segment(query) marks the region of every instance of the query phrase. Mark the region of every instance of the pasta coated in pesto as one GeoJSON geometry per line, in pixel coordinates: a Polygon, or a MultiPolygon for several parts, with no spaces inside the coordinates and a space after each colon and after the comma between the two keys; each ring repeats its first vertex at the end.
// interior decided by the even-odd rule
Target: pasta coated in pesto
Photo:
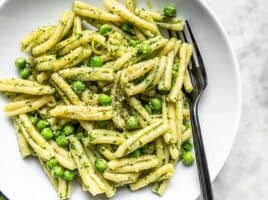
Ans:
{"type": "MultiPolygon", "coordinates": [[[[8,78],[0,80],[0,91],[9,98],[10,102],[4,107],[5,115],[12,118],[17,133],[18,145],[22,158],[34,156],[38,158],[43,169],[58,193],[58,200],[66,200],[71,198],[71,187],[73,180],[77,179],[81,184],[82,189],[93,196],[103,194],[110,198],[116,194],[117,187],[127,186],[133,191],[137,190],[152,184],[152,192],[162,196],[175,172],[175,167],[185,153],[191,156],[191,139],[192,135],[189,102],[185,95],[194,90],[187,66],[191,65],[192,45],[177,38],[177,33],[184,28],[184,20],[175,16],[176,10],[161,13],[136,7],[136,0],[124,0],[124,4],[116,0],[102,0],[106,10],[84,2],[75,0],[71,10],[62,12],[59,20],[53,25],[42,26],[33,31],[21,40],[21,50],[27,54],[27,58],[18,58],[15,63],[20,73],[21,78],[8,78]],[[168,36],[162,32],[169,32],[168,36]]],[[[192,156],[187,165],[193,164],[192,156]]]]}

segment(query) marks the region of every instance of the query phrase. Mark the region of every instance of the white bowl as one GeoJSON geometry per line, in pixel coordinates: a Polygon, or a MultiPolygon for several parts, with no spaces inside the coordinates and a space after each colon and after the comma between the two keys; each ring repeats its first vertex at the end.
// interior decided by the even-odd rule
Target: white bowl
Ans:
{"type": "MultiPolygon", "coordinates": [[[[180,15],[188,19],[190,23],[199,46],[205,63],[208,76],[208,87],[204,95],[200,104],[200,119],[210,172],[211,178],[214,180],[222,167],[231,149],[237,130],[239,119],[241,103],[241,95],[238,65],[230,43],[225,32],[213,13],[204,2],[197,0],[177,0],[176,2],[180,15]]],[[[47,24],[55,24],[60,15],[61,11],[71,8],[72,0],[22,0],[0,1],[0,77],[16,77],[17,73],[14,65],[14,61],[16,57],[21,55],[20,51],[19,40],[29,32],[40,26],[47,24]]],[[[5,116],[1,108],[0,114],[1,129],[0,134],[0,188],[11,200],[27,200],[32,199],[45,200],[50,200],[57,199],[56,193],[43,172],[38,163],[35,159],[25,160],[21,160],[17,144],[15,131],[10,122],[5,116]]],[[[176,173],[162,199],[167,200],[175,199],[190,200],[195,199],[199,194],[199,184],[196,170],[196,166],[188,168],[178,165],[176,173]]],[[[131,192],[126,189],[119,191],[113,199],[121,200],[125,199],[132,200],[140,199],[147,200],[161,199],[146,188],[137,192],[131,192]]],[[[80,186],[75,185],[73,191],[72,199],[87,200],[89,195],[81,191],[80,186]]],[[[155,9],[163,8],[168,2],[164,1],[156,0],[152,2],[155,9]]],[[[100,1],[88,0],[84,0],[93,4],[100,5],[100,1]]],[[[0,102],[2,108],[6,101],[1,97],[0,102]]],[[[146,3],[141,3],[142,7],[146,7],[146,3]]],[[[103,197],[99,197],[95,199],[103,199],[103,197]]]]}

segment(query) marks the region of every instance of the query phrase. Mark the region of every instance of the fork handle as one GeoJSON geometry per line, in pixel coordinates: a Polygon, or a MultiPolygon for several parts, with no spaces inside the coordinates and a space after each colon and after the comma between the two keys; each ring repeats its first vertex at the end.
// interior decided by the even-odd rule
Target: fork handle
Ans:
{"type": "Polygon", "coordinates": [[[210,179],[207,161],[203,142],[200,125],[199,123],[198,112],[198,105],[199,101],[196,101],[191,104],[191,121],[193,136],[193,144],[194,142],[196,161],[198,170],[198,174],[200,183],[202,200],[213,200],[213,194],[212,187],[210,179]]]}

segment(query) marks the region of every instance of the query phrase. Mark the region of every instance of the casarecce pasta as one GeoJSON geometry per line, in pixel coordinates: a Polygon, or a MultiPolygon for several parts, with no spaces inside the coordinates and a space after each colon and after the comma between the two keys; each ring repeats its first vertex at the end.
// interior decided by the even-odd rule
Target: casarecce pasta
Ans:
{"type": "Polygon", "coordinates": [[[185,94],[194,90],[188,70],[191,65],[192,45],[177,37],[177,32],[182,31],[184,27],[184,20],[176,16],[176,7],[172,4],[167,5],[162,13],[136,7],[136,0],[125,0],[125,5],[115,0],[102,0],[107,10],[79,1],[74,1],[72,10],[63,12],[59,20],[55,25],[43,26],[27,35],[21,42],[22,51],[28,54],[26,58],[17,58],[15,64],[22,78],[7,78],[0,80],[0,91],[11,100],[4,108],[6,115],[11,117],[16,130],[19,148],[22,158],[34,156],[38,158],[42,167],[58,193],[58,198],[62,200],[71,199],[71,183],[75,178],[80,182],[83,189],[93,195],[104,194],[108,197],[115,196],[117,187],[127,186],[134,191],[152,184],[152,191],[162,196],[168,185],[169,181],[175,173],[175,168],[179,161],[188,166],[194,162],[191,139],[192,135],[190,116],[189,102],[185,94]]]}

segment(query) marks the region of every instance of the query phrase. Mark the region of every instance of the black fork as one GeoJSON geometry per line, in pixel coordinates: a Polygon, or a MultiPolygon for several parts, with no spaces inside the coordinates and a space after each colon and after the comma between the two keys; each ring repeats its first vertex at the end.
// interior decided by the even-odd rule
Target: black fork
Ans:
{"type": "Polygon", "coordinates": [[[196,159],[201,191],[201,196],[203,200],[213,200],[213,193],[209,173],[207,161],[204,147],[198,115],[198,107],[199,101],[207,85],[207,77],[204,64],[198,46],[194,37],[188,21],[186,21],[185,27],[183,32],[177,33],[180,39],[193,45],[193,53],[189,67],[189,73],[193,86],[193,91],[186,96],[190,99],[191,118],[191,122],[193,135],[193,139],[196,159]]]}

